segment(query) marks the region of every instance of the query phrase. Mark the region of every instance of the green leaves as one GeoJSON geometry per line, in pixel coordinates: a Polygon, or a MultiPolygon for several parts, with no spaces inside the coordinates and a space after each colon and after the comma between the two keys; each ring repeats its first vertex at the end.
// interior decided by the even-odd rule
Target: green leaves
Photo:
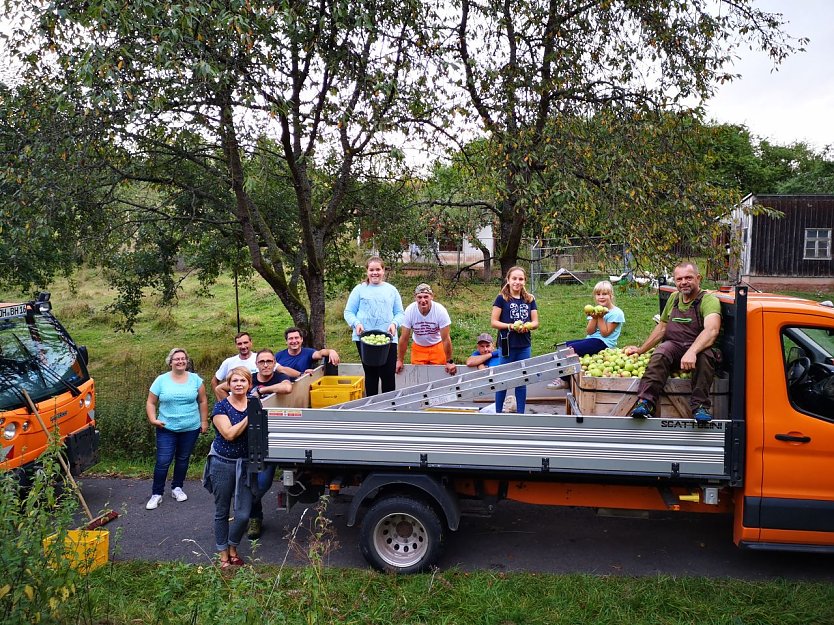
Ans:
{"type": "Polygon", "coordinates": [[[688,156],[687,103],[709,97],[716,82],[727,78],[725,67],[735,47],[751,40],[779,61],[803,43],[791,40],[780,30],[782,18],[753,9],[750,2],[722,3],[718,13],[698,2],[658,0],[616,0],[580,5],[543,0],[522,0],[509,7],[497,0],[476,3],[460,0],[455,22],[455,52],[465,70],[464,89],[494,147],[493,171],[502,178],[499,242],[503,270],[517,262],[522,230],[529,225],[533,235],[583,236],[604,231],[618,242],[630,242],[652,264],[677,242],[694,240],[701,248],[723,208],[717,209],[728,199],[709,187],[697,158],[688,156]],[[687,223],[710,227],[702,229],[686,227],[687,223]]]}
{"type": "MultiPolygon", "coordinates": [[[[363,204],[360,189],[401,172],[404,160],[399,146],[388,134],[434,114],[434,92],[422,68],[425,50],[436,49],[436,35],[427,25],[428,8],[415,0],[296,2],[197,0],[131,2],[129,7],[119,0],[61,1],[58,12],[37,0],[25,0],[14,9],[38,27],[13,37],[12,52],[25,64],[26,83],[56,85],[49,107],[62,103],[96,130],[82,139],[96,151],[95,172],[113,179],[115,185],[94,199],[107,218],[78,211],[83,222],[102,222],[100,259],[113,269],[112,277],[121,294],[116,304],[128,328],[144,290],[157,289],[168,302],[177,288],[171,278],[174,265],[184,259],[210,279],[219,269],[208,267],[208,258],[227,266],[215,246],[246,250],[252,267],[266,279],[299,326],[312,324],[314,344],[323,341],[324,269],[344,270],[344,240],[358,218],[377,209],[374,204],[363,204]]],[[[79,181],[92,173],[73,161],[79,181]]]]}

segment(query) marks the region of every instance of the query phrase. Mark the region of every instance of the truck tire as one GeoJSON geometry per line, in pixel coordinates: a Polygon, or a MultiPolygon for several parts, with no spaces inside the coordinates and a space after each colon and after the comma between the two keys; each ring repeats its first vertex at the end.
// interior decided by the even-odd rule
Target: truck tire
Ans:
{"type": "Polygon", "coordinates": [[[445,539],[445,530],[436,512],[424,501],[406,496],[390,496],[382,499],[371,505],[363,520],[360,535],[360,549],[367,562],[376,569],[385,572],[412,573],[424,572],[434,565],[441,555],[445,539]]]}

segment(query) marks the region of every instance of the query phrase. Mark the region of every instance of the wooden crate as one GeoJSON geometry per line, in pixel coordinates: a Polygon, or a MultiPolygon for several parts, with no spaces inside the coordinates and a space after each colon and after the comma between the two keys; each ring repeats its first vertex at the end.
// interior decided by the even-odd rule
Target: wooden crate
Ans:
{"type": "MultiPolygon", "coordinates": [[[[601,378],[578,374],[572,377],[572,390],[582,415],[621,416],[627,415],[637,401],[637,391],[641,378],[601,378]]],[[[692,419],[689,398],[691,391],[691,381],[687,379],[670,378],[665,386],[655,411],[655,417],[692,419]]],[[[725,377],[715,377],[712,388],[712,413],[715,418],[727,418],[729,413],[729,380],[725,377]]]]}

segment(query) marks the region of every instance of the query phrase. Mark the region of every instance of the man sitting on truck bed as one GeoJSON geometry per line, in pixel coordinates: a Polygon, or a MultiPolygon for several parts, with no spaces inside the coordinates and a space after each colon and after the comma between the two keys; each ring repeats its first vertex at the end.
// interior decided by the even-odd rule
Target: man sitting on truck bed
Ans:
{"type": "Polygon", "coordinates": [[[313,362],[326,357],[331,365],[337,366],[340,364],[340,358],[336,350],[327,348],[317,349],[303,346],[304,338],[302,330],[296,327],[290,327],[285,330],[284,335],[288,348],[275,353],[277,364],[276,370],[294,379],[313,371],[313,362]]]}
{"type": "Polygon", "coordinates": [[[701,277],[695,263],[683,262],[674,268],[674,280],[678,293],[673,294],[667,302],[658,324],[640,347],[627,346],[624,350],[627,355],[644,353],[660,342],[652,356],[638,387],[638,401],[630,413],[630,417],[641,418],[652,417],[661,392],[673,369],[678,368],[684,371],[692,371],[692,389],[690,401],[693,417],[696,421],[704,423],[712,420],[710,391],[720,353],[712,347],[719,334],[721,323],[720,302],[715,296],[700,289],[701,277]]]}

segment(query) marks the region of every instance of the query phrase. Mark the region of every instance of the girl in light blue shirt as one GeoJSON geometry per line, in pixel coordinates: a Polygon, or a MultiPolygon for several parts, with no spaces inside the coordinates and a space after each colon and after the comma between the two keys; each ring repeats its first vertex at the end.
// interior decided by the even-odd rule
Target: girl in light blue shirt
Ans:
{"type": "Polygon", "coordinates": [[[366,261],[366,279],[352,290],[345,307],[344,318],[352,332],[352,340],[355,342],[361,358],[360,337],[363,332],[373,330],[386,332],[391,338],[388,357],[382,366],[370,366],[363,364],[365,375],[365,390],[367,397],[380,393],[380,382],[382,393],[394,390],[395,380],[397,331],[403,321],[404,311],[400,294],[394,286],[385,281],[385,267],[382,259],[375,256],[366,261]]]}

